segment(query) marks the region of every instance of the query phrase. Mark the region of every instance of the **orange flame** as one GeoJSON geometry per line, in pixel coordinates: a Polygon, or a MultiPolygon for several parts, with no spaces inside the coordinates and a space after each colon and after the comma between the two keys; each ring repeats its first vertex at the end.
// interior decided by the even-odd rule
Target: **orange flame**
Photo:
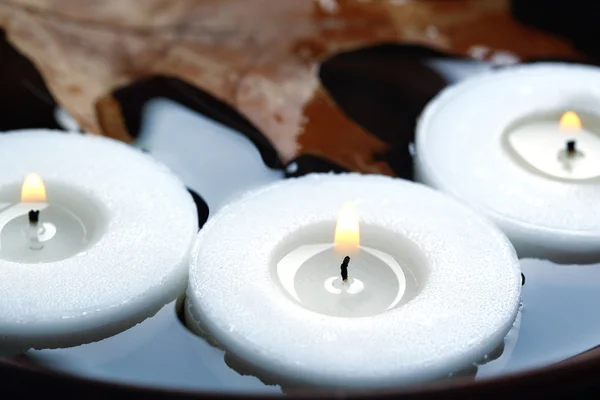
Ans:
{"type": "Polygon", "coordinates": [[[25,179],[22,187],[21,196],[21,202],[38,203],[42,203],[46,202],[46,192],[44,184],[41,178],[36,174],[33,173],[28,175],[25,179]]]}
{"type": "Polygon", "coordinates": [[[560,128],[561,130],[570,132],[577,131],[581,129],[582,125],[581,121],[579,117],[576,113],[572,111],[568,111],[563,114],[560,120],[560,128]]]}
{"type": "Polygon", "coordinates": [[[360,242],[359,235],[359,223],[358,214],[353,204],[351,203],[345,203],[342,207],[339,213],[336,228],[334,242],[334,248],[336,253],[344,255],[355,254],[358,250],[360,242]]]}

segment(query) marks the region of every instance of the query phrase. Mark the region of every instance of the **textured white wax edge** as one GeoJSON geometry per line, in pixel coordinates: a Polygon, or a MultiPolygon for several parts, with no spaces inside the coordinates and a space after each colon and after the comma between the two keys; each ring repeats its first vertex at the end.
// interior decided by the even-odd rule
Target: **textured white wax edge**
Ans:
{"type": "Polygon", "coordinates": [[[440,377],[482,358],[501,342],[516,318],[520,291],[520,271],[514,250],[506,238],[489,222],[458,203],[421,185],[381,176],[337,175],[314,175],[278,183],[251,193],[225,207],[207,223],[200,233],[191,256],[190,282],[187,293],[188,325],[202,334],[210,333],[225,350],[268,373],[286,379],[324,386],[390,386],[440,377]],[[313,313],[288,300],[271,278],[268,267],[272,250],[290,233],[321,220],[334,218],[343,200],[355,200],[362,220],[403,234],[427,249],[438,246],[441,253],[429,257],[433,265],[444,265],[442,258],[449,257],[449,262],[466,266],[459,270],[436,268],[423,292],[407,305],[379,316],[356,319],[332,318],[313,313]],[[430,238],[419,237],[427,227],[446,224],[453,220],[452,234],[430,232],[430,238]],[[417,193],[427,197],[429,203],[404,201],[417,193]],[[278,194],[287,192],[284,188],[299,186],[294,193],[279,198],[278,194]],[[473,283],[473,278],[479,285],[467,294],[464,286],[473,283]],[[465,243],[455,237],[474,230],[465,243]],[[414,222],[414,209],[428,210],[414,222]],[[270,233],[263,228],[268,224],[280,226],[270,233]],[[456,342],[462,336],[458,329],[470,339],[456,342]],[[309,210],[316,215],[303,215],[302,210],[309,210]],[[361,204],[373,213],[367,216],[361,204]],[[454,298],[444,298],[448,290],[454,298]],[[440,282],[450,277],[450,284],[440,282]],[[395,221],[386,220],[393,214],[395,221]]]}
{"type": "MultiPolygon", "coordinates": [[[[504,121],[504,127],[525,115],[568,107],[588,108],[593,106],[584,101],[586,96],[593,96],[596,103],[600,104],[600,87],[590,88],[589,83],[594,79],[581,78],[582,92],[581,98],[572,95],[571,104],[567,101],[571,98],[565,93],[552,93],[546,96],[536,95],[537,102],[527,98],[530,104],[527,109],[513,102],[505,102],[503,107],[511,109],[503,115],[497,106],[488,102],[477,109],[479,115],[484,121],[477,125],[477,132],[469,136],[470,144],[465,147],[460,144],[460,136],[451,131],[457,127],[474,126],[478,123],[471,120],[464,122],[462,114],[471,116],[472,107],[465,105],[458,106],[460,97],[473,92],[486,92],[486,100],[495,99],[495,93],[485,85],[503,78],[516,80],[524,85],[533,85],[531,78],[541,79],[548,76],[550,87],[557,84],[552,75],[585,73],[595,75],[596,81],[600,80],[600,69],[588,66],[558,63],[540,63],[533,65],[524,65],[488,72],[447,87],[428,103],[418,120],[416,131],[415,175],[417,180],[443,191],[467,203],[478,211],[491,217],[512,241],[521,257],[533,257],[548,258],[563,262],[600,262],[600,248],[596,245],[600,239],[600,211],[589,203],[600,196],[600,184],[572,184],[541,177],[524,170],[512,160],[502,146],[503,129],[499,130],[497,121],[488,129],[486,123],[490,114],[503,116],[495,119],[504,121]],[[427,149],[430,138],[434,133],[439,140],[443,136],[450,136],[449,144],[445,149],[445,161],[456,160],[455,166],[461,165],[460,173],[450,171],[447,167],[437,165],[443,158],[433,156],[427,149]],[[441,131],[432,132],[431,127],[440,111],[449,105],[457,109],[453,113],[453,123],[441,131]],[[554,204],[569,204],[569,215],[556,212],[554,204]],[[486,155],[485,161],[466,163],[462,159],[486,155]],[[497,189],[485,197],[478,198],[487,188],[497,189]],[[499,153],[492,156],[485,152],[488,147],[499,153]],[[483,178],[476,179],[474,173],[480,169],[483,178]],[[511,213],[494,208],[500,204],[511,213]],[[583,225],[590,228],[582,229],[572,228],[583,225]],[[447,174],[460,175],[453,178],[447,174]],[[576,212],[583,209],[586,213],[576,212]]],[[[513,87],[507,81],[501,90],[513,87]]],[[[536,91],[542,85],[538,81],[536,91]]]]}
{"type": "Polygon", "coordinates": [[[185,288],[190,247],[198,227],[196,206],[183,183],[164,166],[139,150],[114,140],[92,135],[65,134],[58,131],[31,130],[0,134],[0,187],[20,182],[27,172],[36,171],[46,180],[77,187],[105,207],[110,219],[103,237],[83,254],[66,260],[51,263],[27,265],[0,260],[0,340],[8,346],[26,348],[66,347],[99,340],[128,328],[155,314],[161,307],[176,298],[185,288]]]}

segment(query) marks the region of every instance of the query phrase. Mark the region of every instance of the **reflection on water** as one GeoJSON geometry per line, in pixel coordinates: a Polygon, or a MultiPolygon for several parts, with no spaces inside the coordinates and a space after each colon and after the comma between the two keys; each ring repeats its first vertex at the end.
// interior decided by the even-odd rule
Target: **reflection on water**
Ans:
{"type": "Polygon", "coordinates": [[[182,325],[176,315],[175,304],[171,303],[163,308],[157,315],[120,334],[102,341],[68,349],[28,351],[28,361],[54,369],[74,374],[108,381],[163,388],[212,391],[278,393],[278,388],[265,386],[257,378],[241,376],[229,368],[225,362],[223,352],[195,336],[182,325]]]}
{"type": "Polygon", "coordinates": [[[521,263],[523,271],[527,279],[522,292],[523,304],[521,329],[513,354],[501,373],[511,373],[555,363],[592,348],[600,344],[600,314],[597,310],[600,300],[600,264],[590,265],[558,265],[545,260],[524,259],[521,263]]]}
{"type": "Polygon", "coordinates": [[[283,171],[270,169],[265,166],[258,150],[248,138],[195,112],[166,99],[155,99],[148,103],[142,128],[136,144],[147,150],[158,160],[166,165],[183,180],[186,185],[200,195],[208,205],[211,215],[227,201],[249,189],[270,183],[283,177],[283,171]]]}

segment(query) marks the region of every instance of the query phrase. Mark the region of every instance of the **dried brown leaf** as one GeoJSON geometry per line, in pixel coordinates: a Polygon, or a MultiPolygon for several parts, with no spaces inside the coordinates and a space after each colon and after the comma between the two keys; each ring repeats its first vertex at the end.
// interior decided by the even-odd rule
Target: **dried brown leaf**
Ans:
{"type": "Polygon", "coordinates": [[[115,0],[0,0],[0,24],[10,41],[36,65],[58,103],[74,116],[85,130],[125,140],[130,139],[120,114],[119,106],[111,96],[112,91],[141,78],[156,75],[173,76],[199,87],[239,110],[270,139],[284,161],[300,154],[322,155],[351,170],[392,174],[388,165],[373,160],[372,156],[385,150],[386,144],[351,121],[321,87],[317,74],[318,65],[326,57],[336,52],[384,42],[422,44],[450,52],[468,55],[478,44],[494,50],[505,50],[523,58],[548,55],[571,57],[576,54],[567,43],[519,24],[510,17],[508,0],[458,0],[454,1],[392,0],[115,0]],[[339,150],[340,139],[344,142],[345,152],[339,150]]]}

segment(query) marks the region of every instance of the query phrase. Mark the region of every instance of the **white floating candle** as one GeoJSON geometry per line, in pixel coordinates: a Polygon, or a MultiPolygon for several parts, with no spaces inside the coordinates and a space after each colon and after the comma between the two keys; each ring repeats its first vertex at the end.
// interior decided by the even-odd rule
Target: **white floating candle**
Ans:
{"type": "Polygon", "coordinates": [[[0,273],[0,347],[10,351],[40,348],[66,347],[99,340],[124,330],[152,315],[165,304],[173,300],[185,287],[189,249],[197,230],[197,218],[193,201],[182,183],[163,166],[139,151],[119,142],[101,137],[70,134],[40,130],[0,134],[0,273]],[[23,178],[33,171],[40,175],[32,175],[22,184],[23,178]]]}
{"type": "Polygon", "coordinates": [[[513,324],[518,309],[521,279],[516,254],[506,237],[488,221],[457,202],[422,185],[380,176],[315,174],[270,185],[226,206],[204,226],[193,248],[186,311],[186,318],[191,329],[215,341],[228,352],[252,367],[257,375],[281,384],[335,387],[381,387],[412,383],[446,376],[479,361],[499,345],[513,324]],[[338,213],[345,202],[352,202],[357,211],[347,208],[340,215],[336,245],[333,241],[338,213]],[[360,217],[360,235],[357,220],[343,220],[356,214],[360,217]]]}
{"type": "Polygon", "coordinates": [[[455,196],[491,217],[510,238],[521,257],[536,257],[571,263],[600,261],[600,210],[596,203],[600,193],[600,70],[593,67],[550,63],[517,67],[472,78],[446,89],[426,107],[417,127],[415,169],[417,178],[424,183],[455,196]]]}

